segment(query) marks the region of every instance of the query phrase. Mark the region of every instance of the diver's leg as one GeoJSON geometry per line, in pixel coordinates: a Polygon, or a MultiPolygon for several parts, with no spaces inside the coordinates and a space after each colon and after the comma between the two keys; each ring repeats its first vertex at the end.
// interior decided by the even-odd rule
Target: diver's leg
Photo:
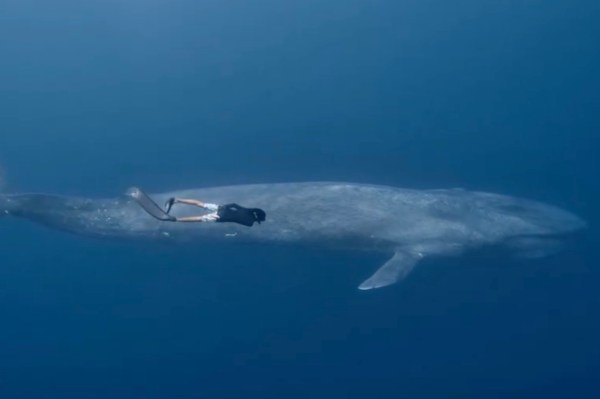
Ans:
{"type": "Polygon", "coordinates": [[[213,210],[213,211],[218,209],[218,205],[216,204],[208,203],[198,200],[194,199],[190,199],[174,198],[174,203],[178,203],[196,206],[199,207],[211,210],[213,210]]]}
{"type": "Polygon", "coordinates": [[[215,212],[204,215],[196,216],[183,217],[177,218],[173,221],[180,222],[214,222],[218,220],[219,218],[218,214],[215,212]]]}
{"type": "Polygon", "coordinates": [[[173,204],[178,203],[195,206],[207,209],[213,211],[218,210],[219,205],[210,203],[206,203],[202,201],[194,199],[187,199],[171,197],[166,201],[165,206],[166,213],[169,213],[173,204]]]}
{"type": "Polygon", "coordinates": [[[194,199],[174,198],[174,202],[183,204],[196,206],[204,208],[205,207],[205,203],[199,200],[194,199]]]}

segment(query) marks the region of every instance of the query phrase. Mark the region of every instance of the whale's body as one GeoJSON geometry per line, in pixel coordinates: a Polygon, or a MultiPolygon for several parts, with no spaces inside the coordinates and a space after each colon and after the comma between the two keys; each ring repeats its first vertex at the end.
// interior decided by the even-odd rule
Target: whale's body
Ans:
{"type": "MultiPolygon", "coordinates": [[[[250,207],[260,207],[267,212],[267,221],[251,228],[231,223],[182,223],[164,222],[154,219],[127,195],[112,199],[95,199],[57,196],[44,194],[17,194],[0,196],[0,209],[2,213],[24,218],[55,228],[75,233],[99,237],[162,240],[185,243],[200,243],[208,240],[245,241],[288,244],[302,244],[344,249],[360,249],[385,252],[393,255],[373,276],[360,285],[361,289],[376,288],[392,284],[406,276],[421,258],[434,255],[451,255],[486,245],[503,245],[512,250],[527,254],[543,254],[561,238],[584,227],[586,223],[574,215],[556,207],[533,201],[498,194],[466,191],[461,189],[417,190],[349,183],[314,182],[223,186],[150,195],[159,204],[171,197],[195,198],[214,203],[236,203],[250,207]]],[[[201,214],[202,210],[193,206],[175,205],[171,213],[177,217],[201,214]]]]}

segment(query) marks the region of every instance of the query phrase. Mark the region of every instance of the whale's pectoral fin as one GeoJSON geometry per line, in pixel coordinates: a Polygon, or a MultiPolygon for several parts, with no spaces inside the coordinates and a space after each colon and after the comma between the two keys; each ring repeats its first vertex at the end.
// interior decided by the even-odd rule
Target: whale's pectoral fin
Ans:
{"type": "Polygon", "coordinates": [[[397,251],[394,255],[369,278],[362,283],[358,288],[361,290],[368,290],[391,285],[405,278],[412,270],[416,264],[423,256],[419,254],[413,254],[402,251],[397,251]]]}

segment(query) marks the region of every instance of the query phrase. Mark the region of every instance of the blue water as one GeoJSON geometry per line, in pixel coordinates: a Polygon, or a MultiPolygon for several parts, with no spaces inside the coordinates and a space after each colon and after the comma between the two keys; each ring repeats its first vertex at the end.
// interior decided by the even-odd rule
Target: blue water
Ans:
{"type": "Polygon", "coordinates": [[[485,251],[460,258],[427,261],[401,285],[364,293],[355,287],[386,259],[377,255],[276,247],[158,248],[138,243],[102,242],[64,234],[17,220],[2,219],[0,230],[0,398],[466,398],[497,397],[596,398],[600,394],[599,185],[600,3],[591,1],[296,0],[54,1],[4,0],[0,6],[0,163],[6,174],[8,191],[37,191],[98,197],[117,196],[133,183],[151,191],[226,184],[314,180],[340,180],[419,188],[463,187],[537,199],[569,209],[586,219],[591,227],[562,253],[540,260],[512,260],[485,251]]]}

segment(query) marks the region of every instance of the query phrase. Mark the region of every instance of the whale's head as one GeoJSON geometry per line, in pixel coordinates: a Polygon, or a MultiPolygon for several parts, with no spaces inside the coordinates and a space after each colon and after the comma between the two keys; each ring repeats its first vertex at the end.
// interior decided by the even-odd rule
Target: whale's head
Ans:
{"type": "Polygon", "coordinates": [[[500,205],[499,210],[514,220],[520,221],[521,228],[524,229],[523,234],[558,235],[573,233],[586,227],[587,223],[577,215],[557,207],[534,201],[519,199],[511,199],[510,203],[500,205]]]}
{"type": "Polygon", "coordinates": [[[10,196],[0,194],[0,217],[9,215],[14,211],[15,205],[14,201],[10,198],[10,196]]]}
{"type": "Polygon", "coordinates": [[[518,255],[528,257],[540,257],[556,252],[563,248],[566,239],[574,233],[585,228],[587,223],[578,216],[561,208],[536,201],[495,194],[477,193],[477,198],[479,220],[483,222],[480,226],[480,230],[484,231],[505,248],[518,255]]]}

